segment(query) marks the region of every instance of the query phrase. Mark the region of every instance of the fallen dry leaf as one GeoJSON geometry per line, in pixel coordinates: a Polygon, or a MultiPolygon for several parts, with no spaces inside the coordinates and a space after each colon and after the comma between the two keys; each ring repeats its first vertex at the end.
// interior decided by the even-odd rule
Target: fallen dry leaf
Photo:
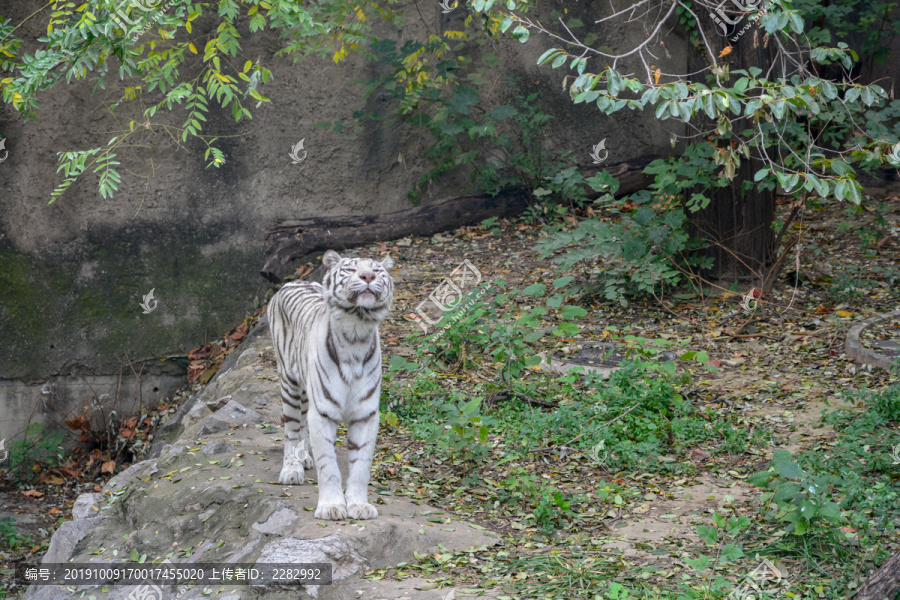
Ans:
{"type": "Polygon", "coordinates": [[[116,466],[116,461],[110,460],[103,463],[101,467],[101,473],[113,474],[115,470],[116,466]]]}
{"type": "Polygon", "coordinates": [[[210,345],[206,344],[189,352],[188,358],[194,361],[210,357],[210,345]]]}
{"type": "Polygon", "coordinates": [[[711,457],[711,453],[697,449],[691,450],[691,460],[698,462],[703,462],[711,457]]]}
{"type": "Polygon", "coordinates": [[[245,323],[243,323],[235,329],[231,334],[231,339],[237,341],[243,339],[249,332],[249,326],[245,323]]]}
{"type": "Polygon", "coordinates": [[[83,474],[83,470],[76,468],[76,465],[63,465],[59,467],[58,466],[58,470],[67,475],[71,477],[79,477],[83,474]]]}
{"type": "Polygon", "coordinates": [[[188,383],[192,383],[199,378],[206,368],[206,366],[195,361],[189,365],[188,370],[188,383]]]}
{"type": "Polygon", "coordinates": [[[24,496],[32,498],[40,498],[44,496],[44,493],[36,490],[28,490],[21,492],[24,496]]]}

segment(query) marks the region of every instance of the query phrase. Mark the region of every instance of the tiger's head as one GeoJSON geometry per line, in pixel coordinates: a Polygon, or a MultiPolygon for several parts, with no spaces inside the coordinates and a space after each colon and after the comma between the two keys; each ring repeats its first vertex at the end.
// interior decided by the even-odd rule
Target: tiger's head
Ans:
{"type": "Polygon", "coordinates": [[[323,264],[328,270],[322,280],[326,298],[330,302],[347,311],[357,313],[358,316],[367,315],[376,316],[372,313],[384,313],[376,315],[382,319],[390,309],[393,301],[393,281],[388,271],[393,265],[393,260],[388,256],[381,261],[362,258],[343,258],[336,251],[328,250],[323,257],[323,264]]]}

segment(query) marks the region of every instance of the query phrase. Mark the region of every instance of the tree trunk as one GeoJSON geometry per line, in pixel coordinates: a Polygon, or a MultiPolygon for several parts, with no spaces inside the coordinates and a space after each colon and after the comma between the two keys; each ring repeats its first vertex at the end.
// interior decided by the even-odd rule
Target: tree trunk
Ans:
{"type": "MultiPolygon", "coordinates": [[[[730,186],[705,191],[712,199],[707,208],[690,216],[690,232],[708,242],[700,254],[713,257],[714,263],[707,276],[720,277],[748,278],[763,281],[774,262],[777,250],[772,225],[775,218],[776,199],[774,191],[741,190],[743,182],[753,182],[754,174],[764,165],[759,159],[742,159],[730,186]]],[[[727,46],[732,45],[732,51],[717,60],[721,63],[730,63],[732,70],[759,67],[765,72],[774,55],[771,41],[768,49],[763,46],[764,32],[746,16],[730,29],[729,37],[723,36],[708,14],[701,10],[697,14],[701,20],[713,53],[718,57],[727,46]],[[749,24],[748,29],[738,37],[734,36],[749,24]]],[[[696,72],[707,66],[709,58],[701,47],[690,53],[689,72],[696,72]]],[[[737,132],[753,127],[752,121],[741,118],[733,121],[733,130],[737,132]]],[[[700,129],[714,129],[716,124],[703,116],[695,121],[700,129]]],[[[705,74],[691,79],[704,82],[705,74]]],[[[740,75],[732,75],[733,81],[740,75]]],[[[690,190],[689,194],[700,190],[690,190]]],[[[739,15],[730,15],[734,19],[739,15]]]]}
{"type": "MultiPolygon", "coordinates": [[[[290,263],[311,253],[332,249],[342,249],[369,244],[378,241],[396,239],[410,235],[427,236],[463,226],[477,224],[487,218],[512,216],[520,213],[530,204],[527,195],[519,190],[506,190],[493,197],[486,194],[447,198],[403,210],[381,215],[330,217],[280,221],[270,228],[265,237],[267,242],[264,264],[260,272],[262,276],[273,283],[280,283],[290,269],[290,263]]],[[[632,193],[647,186],[651,179],[641,172],[655,157],[647,157],[606,166],[610,173],[619,178],[620,186],[617,195],[632,193]]],[[[592,169],[585,169],[586,175],[593,175],[592,169]]]]}
{"type": "Polygon", "coordinates": [[[853,597],[853,600],[893,600],[900,591],[900,553],[896,553],[890,558],[868,579],[858,589],[853,597]]]}

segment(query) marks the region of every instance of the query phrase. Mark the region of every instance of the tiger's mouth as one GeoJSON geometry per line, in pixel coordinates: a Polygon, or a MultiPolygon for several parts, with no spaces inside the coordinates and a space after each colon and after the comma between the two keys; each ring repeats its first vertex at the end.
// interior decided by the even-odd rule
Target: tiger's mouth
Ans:
{"type": "Polygon", "coordinates": [[[369,288],[353,292],[348,297],[349,301],[354,304],[370,307],[379,301],[381,297],[381,293],[369,288]]]}

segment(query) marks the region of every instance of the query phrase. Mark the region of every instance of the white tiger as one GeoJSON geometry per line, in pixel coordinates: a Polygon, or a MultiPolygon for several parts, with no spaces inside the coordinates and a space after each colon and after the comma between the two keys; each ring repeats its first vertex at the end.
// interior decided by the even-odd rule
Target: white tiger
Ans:
{"type": "Polygon", "coordinates": [[[268,311],[281,385],[286,439],[283,467],[279,479],[282,484],[303,484],[305,468],[317,467],[319,495],[315,517],[322,519],[374,519],[378,514],[376,508],[368,503],[368,484],[379,420],[380,389],[382,376],[379,325],[388,315],[393,299],[393,283],[388,271],[394,263],[389,256],[380,262],[368,259],[344,258],[329,249],[322,258],[327,270],[322,284],[307,282],[289,282],[271,299],[268,311]],[[335,451],[336,433],[341,420],[346,424],[350,466],[345,497],[335,451]],[[311,456],[306,449],[308,433],[311,456]]]}

